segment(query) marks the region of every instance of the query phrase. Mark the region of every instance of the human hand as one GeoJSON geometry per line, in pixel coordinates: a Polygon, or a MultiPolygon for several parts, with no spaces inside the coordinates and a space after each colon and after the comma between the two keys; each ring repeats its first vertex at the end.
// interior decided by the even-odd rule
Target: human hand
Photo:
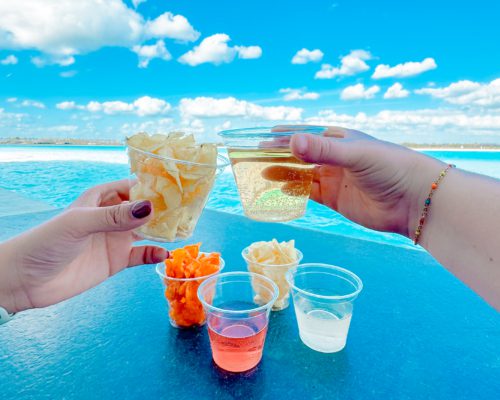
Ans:
{"type": "Polygon", "coordinates": [[[146,223],[151,217],[151,204],[148,200],[129,203],[129,181],[123,180],[94,187],[81,195],[66,211],[45,223],[11,240],[0,245],[3,261],[0,261],[0,305],[11,312],[51,305],[72,297],[96,285],[125,268],[137,265],[161,262],[169,255],[164,248],[153,246],[131,246],[136,238],[132,230],[146,223]]]}
{"type": "Polygon", "coordinates": [[[339,212],[349,219],[371,229],[398,233],[412,238],[423,202],[422,196],[428,194],[428,187],[444,164],[422,154],[404,147],[376,139],[359,131],[329,126],[323,137],[309,134],[296,134],[291,138],[290,147],[295,156],[306,162],[320,164],[315,168],[311,198],[339,212]]]}

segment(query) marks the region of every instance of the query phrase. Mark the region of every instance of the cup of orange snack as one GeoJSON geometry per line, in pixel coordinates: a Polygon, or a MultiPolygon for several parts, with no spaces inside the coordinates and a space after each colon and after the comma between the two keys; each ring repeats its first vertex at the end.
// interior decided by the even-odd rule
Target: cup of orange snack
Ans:
{"type": "Polygon", "coordinates": [[[131,175],[130,184],[130,200],[150,200],[153,206],[153,216],[150,221],[136,230],[137,234],[143,238],[163,242],[174,242],[188,239],[192,234],[205,205],[217,175],[229,164],[228,159],[218,154],[216,143],[197,144],[193,135],[187,135],[181,132],[173,132],[167,135],[140,133],[127,138],[127,144],[131,175]]]}
{"type": "Polygon", "coordinates": [[[189,328],[198,327],[204,325],[206,321],[205,311],[197,296],[198,287],[205,279],[218,273],[224,268],[224,262],[219,253],[214,252],[210,253],[201,252],[199,251],[201,243],[181,247],[170,252],[170,257],[163,263],[157,264],[156,271],[162,280],[165,286],[165,295],[169,309],[169,317],[171,325],[177,328],[189,328]]]}
{"type": "Polygon", "coordinates": [[[297,266],[301,261],[303,257],[302,252],[295,248],[295,243],[293,239],[287,242],[279,242],[275,239],[269,242],[263,241],[253,243],[242,251],[242,256],[246,262],[248,271],[262,275],[272,279],[279,289],[279,294],[277,299],[273,305],[272,311],[279,311],[285,309],[289,306],[290,288],[286,278],[286,274],[290,268],[297,266]]]}

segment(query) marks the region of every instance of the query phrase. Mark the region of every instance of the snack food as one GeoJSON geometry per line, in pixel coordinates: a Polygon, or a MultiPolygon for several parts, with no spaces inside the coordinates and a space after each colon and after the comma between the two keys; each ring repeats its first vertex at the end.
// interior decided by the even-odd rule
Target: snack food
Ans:
{"type": "Polygon", "coordinates": [[[272,309],[276,311],[284,309],[289,306],[289,285],[285,277],[287,271],[292,267],[298,265],[302,258],[302,254],[299,250],[295,248],[295,240],[279,242],[274,239],[268,242],[264,241],[255,242],[243,250],[242,255],[246,262],[249,271],[266,276],[274,281],[279,289],[279,295],[272,309]]]}
{"type": "Polygon", "coordinates": [[[158,271],[166,286],[165,292],[165,296],[169,304],[169,314],[172,324],[179,327],[189,327],[203,325],[205,322],[205,314],[202,306],[197,296],[197,291],[200,284],[208,277],[219,272],[224,265],[219,253],[203,253],[199,251],[201,243],[190,245],[171,251],[169,257],[162,265],[162,270],[158,271]]]}
{"type": "Polygon", "coordinates": [[[215,144],[196,144],[195,140],[193,135],[187,135],[181,132],[174,132],[167,135],[139,133],[127,139],[128,150],[131,174],[135,174],[135,179],[131,180],[130,200],[151,200],[153,207],[153,217],[149,222],[138,229],[138,233],[144,237],[160,241],[176,241],[186,239],[191,236],[211,190],[217,170],[217,148],[215,144]]]}

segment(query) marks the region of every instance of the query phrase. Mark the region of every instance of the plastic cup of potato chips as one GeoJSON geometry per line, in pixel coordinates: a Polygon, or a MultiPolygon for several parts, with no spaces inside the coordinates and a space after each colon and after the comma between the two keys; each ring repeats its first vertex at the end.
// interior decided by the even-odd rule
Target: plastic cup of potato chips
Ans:
{"type": "Polygon", "coordinates": [[[308,164],[297,158],[292,154],[289,145],[291,137],[297,133],[304,133],[320,135],[325,132],[325,127],[309,126],[288,126],[272,128],[263,127],[229,130],[218,133],[227,148],[244,213],[246,216],[257,221],[280,222],[294,220],[304,215],[312,186],[314,164],[308,164]]]}
{"type": "Polygon", "coordinates": [[[219,273],[223,270],[225,263],[218,253],[213,253],[199,252],[200,243],[196,245],[190,245],[172,252],[173,258],[167,260],[163,263],[156,264],[156,272],[160,277],[165,286],[165,296],[168,306],[170,323],[173,327],[183,329],[203,326],[206,322],[206,315],[202,305],[197,296],[198,287],[206,279],[219,273]]]}
{"type": "Polygon", "coordinates": [[[139,133],[127,139],[127,143],[131,175],[130,182],[130,200],[150,200],[153,206],[153,218],[146,224],[137,229],[136,233],[143,238],[163,242],[175,242],[188,239],[192,235],[213,186],[216,177],[229,163],[226,157],[217,154],[217,146],[211,143],[203,144],[196,144],[193,136],[177,132],[166,135],[149,135],[145,133],[139,133]]]}
{"type": "Polygon", "coordinates": [[[256,242],[242,250],[242,258],[246,261],[248,270],[251,272],[266,276],[272,280],[279,287],[279,293],[277,299],[273,305],[272,311],[278,311],[288,308],[290,301],[290,288],[286,278],[286,274],[292,267],[296,267],[301,261],[303,257],[302,252],[294,247],[294,241],[284,242],[279,243],[274,239],[269,242],[256,242]]]}

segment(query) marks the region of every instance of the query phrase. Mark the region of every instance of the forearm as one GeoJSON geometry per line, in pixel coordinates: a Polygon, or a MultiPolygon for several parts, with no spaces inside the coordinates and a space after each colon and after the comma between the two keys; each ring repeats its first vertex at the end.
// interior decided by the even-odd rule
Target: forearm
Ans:
{"type": "MultiPolygon", "coordinates": [[[[454,168],[450,170],[436,190],[420,237],[419,243],[426,249],[446,268],[480,295],[495,308],[500,310],[500,181],[454,168]]],[[[414,232],[418,224],[425,200],[430,190],[430,186],[438,177],[444,166],[436,160],[425,161],[419,173],[419,189],[410,213],[409,226],[409,237],[414,238],[414,232]]]]}

